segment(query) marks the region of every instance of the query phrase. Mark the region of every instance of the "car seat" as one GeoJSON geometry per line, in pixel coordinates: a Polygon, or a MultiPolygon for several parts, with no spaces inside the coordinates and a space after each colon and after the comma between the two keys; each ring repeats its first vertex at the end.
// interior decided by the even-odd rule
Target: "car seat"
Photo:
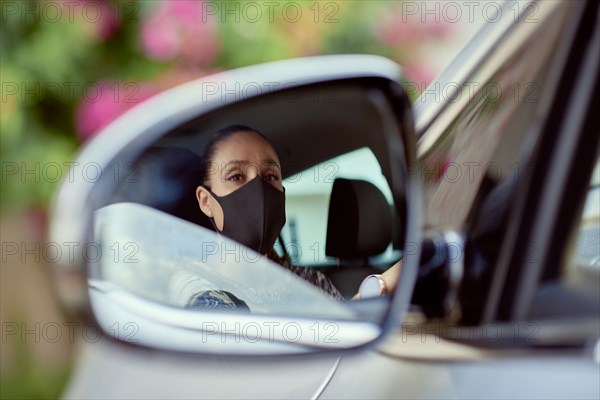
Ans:
{"type": "Polygon", "coordinates": [[[325,271],[335,285],[345,297],[349,298],[356,294],[363,279],[368,275],[383,272],[370,264],[369,258],[383,253],[392,241],[392,224],[393,220],[391,208],[381,191],[368,181],[338,178],[334,182],[330,199],[325,252],[327,256],[338,258],[338,266],[325,271]]]}
{"type": "Polygon", "coordinates": [[[200,211],[195,194],[196,188],[199,184],[199,169],[201,157],[190,150],[178,147],[150,147],[131,164],[127,166],[128,175],[123,175],[110,197],[108,203],[131,202],[143,204],[196,224],[212,229],[210,222],[206,216],[200,211]]]}

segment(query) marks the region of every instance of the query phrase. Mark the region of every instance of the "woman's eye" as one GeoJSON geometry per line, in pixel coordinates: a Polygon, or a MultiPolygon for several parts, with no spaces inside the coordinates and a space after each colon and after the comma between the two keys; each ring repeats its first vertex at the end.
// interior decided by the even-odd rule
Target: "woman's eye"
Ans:
{"type": "Polygon", "coordinates": [[[229,176],[228,176],[227,180],[229,181],[236,182],[241,182],[243,179],[243,175],[239,173],[235,173],[237,174],[233,174],[229,176]]]}
{"type": "Polygon", "coordinates": [[[278,175],[270,173],[265,176],[265,180],[269,181],[270,182],[279,180],[279,179],[278,175]]]}

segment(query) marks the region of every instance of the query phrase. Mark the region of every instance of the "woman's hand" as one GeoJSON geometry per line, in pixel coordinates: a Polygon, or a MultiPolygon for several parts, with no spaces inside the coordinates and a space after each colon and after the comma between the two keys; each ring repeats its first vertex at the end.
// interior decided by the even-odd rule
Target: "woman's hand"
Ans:
{"type": "Polygon", "coordinates": [[[397,286],[400,272],[402,264],[402,261],[400,260],[387,270],[383,273],[381,275],[382,280],[384,281],[387,289],[387,292],[390,293],[394,292],[397,286]]]}
{"type": "MultiPolygon", "coordinates": [[[[400,272],[402,265],[402,261],[400,260],[387,270],[380,275],[380,276],[384,283],[387,293],[391,293],[394,292],[397,286],[400,272]]],[[[352,300],[360,300],[360,294],[358,293],[352,297],[352,300]]]]}

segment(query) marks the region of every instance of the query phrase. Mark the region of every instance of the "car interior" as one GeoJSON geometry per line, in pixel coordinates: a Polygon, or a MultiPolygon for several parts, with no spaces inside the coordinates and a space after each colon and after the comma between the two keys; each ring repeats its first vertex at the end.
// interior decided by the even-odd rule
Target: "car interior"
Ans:
{"type": "MultiPolygon", "coordinates": [[[[398,214],[378,188],[370,182],[356,179],[335,178],[328,206],[328,212],[325,255],[335,261],[325,266],[321,265],[313,266],[325,272],[347,300],[355,295],[360,284],[367,275],[380,273],[398,260],[398,251],[391,256],[379,257],[391,246],[396,250],[402,242],[399,228],[398,214]]],[[[198,184],[197,180],[200,157],[194,152],[178,147],[150,147],[130,166],[133,174],[116,187],[108,203],[134,202],[148,206],[209,229],[213,228],[208,218],[200,212],[194,194],[198,184]]]]}
{"type": "MultiPolygon", "coordinates": [[[[174,130],[149,146],[130,163],[125,163],[132,173],[116,185],[104,205],[127,202],[143,204],[209,229],[213,229],[209,219],[199,211],[195,195],[201,152],[211,133],[229,124],[240,124],[254,127],[267,136],[276,149],[282,161],[284,179],[319,163],[361,148],[368,148],[376,159],[378,174],[382,175],[390,188],[392,187],[390,152],[387,146],[383,119],[375,101],[369,101],[375,94],[365,95],[364,89],[353,80],[352,87],[340,82],[330,83],[317,88],[309,86],[297,91],[292,99],[284,90],[259,99],[243,101],[216,113],[209,113],[174,130]]],[[[380,273],[400,259],[404,232],[405,200],[398,196],[394,197],[392,205],[375,185],[365,180],[344,178],[344,171],[338,171],[330,195],[327,215],[320,226],[327,239],[321,244],[325,250],[325,262],[300,263],[301,266],[318,268],[328,275],[347,300],[356,294],[362,280],[370,274],[380,273]]]]}

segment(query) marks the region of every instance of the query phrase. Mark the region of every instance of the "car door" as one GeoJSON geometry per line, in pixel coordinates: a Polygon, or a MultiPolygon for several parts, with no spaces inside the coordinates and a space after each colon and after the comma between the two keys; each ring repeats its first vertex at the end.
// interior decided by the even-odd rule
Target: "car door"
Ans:
{"type": "Polygon", "coordinates": [[[462,267],[457,299],[443,319],[428,319],[417,309],[392,336],[371,353],[344,359],[325,394],[325,398],[596,398],[600,395],[598,381],[598,315],[600,270],[577,259],[577,236],[584,235],[583,251],[598,253],[597,230],[589,211],[579,217],[591,181],[590,201],[594,201],[594,179],[589,177],[598,159],[598,119],[594,114],[597,106],[598,70],[598,6],[590,2],[538,2],[518,21],[509,21],[506,30],[499,32],[504,21],[488,24],[452,64],[416,101],[419,167],[413,169],[423,183],[425,232],[444,233],[453,232],[454,261],[462,267]]]}

